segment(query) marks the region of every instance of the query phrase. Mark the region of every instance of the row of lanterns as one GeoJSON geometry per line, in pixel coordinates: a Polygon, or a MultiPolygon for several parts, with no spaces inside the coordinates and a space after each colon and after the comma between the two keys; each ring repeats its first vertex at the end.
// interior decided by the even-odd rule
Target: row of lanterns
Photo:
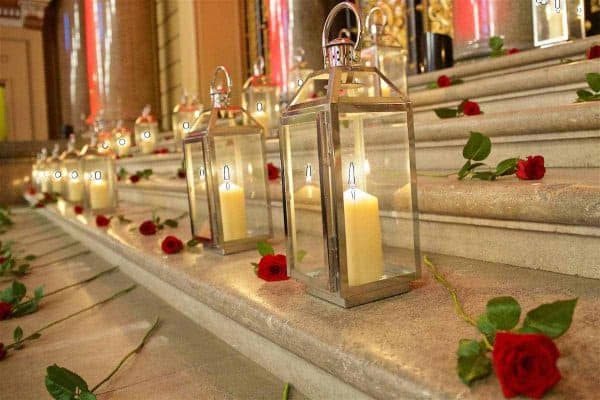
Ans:
{"type": "MultiPolygon", "coordinates": [[[[254,248],[257,242],[272,237],[271,207],[265,156],[265,131],[277,129],[280,139],[289,274],[306,283],[310,293],[341,306],[349,307],[408,291],[410,282],[420,277],[413,124],[411,104],[407,99],[405,78],[392,81],[382,71],[380,61],[386,68],[393,64],[384,50],[370,51],[367,65],[357,63],[356,58],[362,30],[359,10],[350,2],[336,4],[327,18],[322,36],[324,68],[314,72],[307,71],[298,53],[298,74],[296,94],[281,115],[271,114],[268,120],[259,113],[276,102],[276,93],[263,78],[263,61],[256,62],[254,74],[244,86],[260,88],[244,99],[244,107],[230,105],[232,81],[225,67],[217,67],[210,86],[211,109],[197,114],[187,132],[180,134],[186,171],[192,234],[224,255],[254,248]],[[329,31],[335,16],[346,8],[355,14],[358,26],[357,43],[344,36],[329,40],[329,31]]],[[[62,157],[61,171],[67,181],[66,200],[77,202],[83,194],[89,208],[93,210],[116,206],[114,159],[95,152],[93,140],[80,158],[76,157],[72,143],[62,157]],[[72,174],[74,170],[82,171],[84,185],[75,188],[72,174]]],[[[400,53],[397,66],[403,78],[406,57],[400,53]]],[[[183,98],[179,111],[195,112],[183,98]]],[[[383,33],[380,27],[371,31],[372,40],[383,33]]],[[[46,164],[56,165],[56,151],[46,164]]],[[[188,121],[174,118],[174,127],[188,121]]]]}

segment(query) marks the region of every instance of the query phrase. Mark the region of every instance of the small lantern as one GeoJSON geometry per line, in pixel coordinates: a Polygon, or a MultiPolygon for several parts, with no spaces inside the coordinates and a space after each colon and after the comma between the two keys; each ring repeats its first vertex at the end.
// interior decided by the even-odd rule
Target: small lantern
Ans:
{"type": "Polygon", "coordinates": [[[48,161],[47,149],[43,148],[41,151],[40,162],[39,171],[38,169],[39,188],[42,193],[49,193],[50,177],[50,171],[48,161]]]}
{"type": "Polygon", "coordinates": [[[175,143],[175,151],[181,151],[182,140],[190,133],[194,122],[202,112],[203,107],[195,96],[193,97],[191,103],[188,99],[187,94],[184,94],[179,102],[173,110],[172,119],[172,126],[175,143]]]}
{"type": "Polygon", "coordinates": [[[264,58],[259,56],[253,67],[253,76],[248,79],[243,86],[242,101],[242,106],[265,130],[266,135],[277,135],[279,112],[279,96],[278,87],[270,82],[264,73],[264,58]]]}
{"type": "Polygon", "coordinates": [[[96,137],[93,133],[89,146],[82,152],[82,163],[85,193],[84,200],[85,208],[94,212],[111,212],[115,210],[118,204],[117,194],[115,162],[113,157],[99,152],[96,137]]]}
{"type": "Polygon", "coordinates": [[[47,161],[49,176],[49,189],[50,193],[55,194],[62,194],[62,188],[63,178],[61,169],[60,156],[60,147],[58,143],[54,145],[53,151],[51,157],[47,161]]]}
{"type": "MultiPolygon", "coordinates": [[[[292,100],[291,99],[306,80],[306,79],[313,71],[313,69],[309,68],[307,63],[304,59],[305,50],[299,46],[296,50],[294,57],[294,63],[292,67],[289,72],[288,85],[287,89],[288,91],[288,99],[292,100]]],[[[311,89],[306,93],[310,93],[312,97],[311,89]]]]}
{"type": "Polygon", "coordinates": [[[227,254],[256,248],[257,242],[272,237],[272,228],[270,206],[270,198],[268,189],[263,129],[243,108],[229,105],[231,90],[231,79],[225,67],[218,66],[211,83],[210,92],[212,100],[212,109],[202,113],[195,122],[191,132],[183,141],[184,155],[193,236],[200,239],[223,254],[227,254]],[[217,78],[220,72],[226,82],[217,86],[217,78]]]}
{"type": "MultiPolygon", "coordinates": [[[[361,60],[364,65],[370,67],[375,67],[400,90],[400,93],[407,95],[407,79],[406,75],[407,63],[407,53],[395,40],[392,36],[385,33],[387,17],[380,7],[373,7],[368,14],[365,21],[365,26],[370,35],[371,42],[370,46],[362,49],[361,54],[361,60]],[[374,13],[379,13],[382,18],[380,23],[376,22],[374,18],[374,13]]],[[[383,81],[381,85],[382,96],[387,97],[391,95],[389,86],[383,81]]]]}
{"type": "Polygon", "coordinates": [[[130,151],[132,143],[131,138],[131,131],[124,126],[123,125],[123,121],[119,120],[116,127],[112,130],[113,141],[113,145],[115,149],[115,152],[118,157],[125,157],[130,155],[130,151]]]}
{"type": "Polygon", "coordinates": [[[159,133],[157,120],[150,114],[151,110],[151,105],[146,105],[143,110],[141,115],[136,119],[134,129],[136,139],[136,143],[142,154],[151,154],[154,152],[158,138],[158,133],[159,133]]]}
{"type": "Polygon", "coordinates": [[[71,134],[70,136],[67,150],[61,155],[61,170],[63,178],[63,198],[72,203],[82,203],[84,199],[84,180],[81,156],[75,147],[75,135],[71,134]]]}
{"type": "Polygon", "coordinates": [[[410,282],[420,276],[414,142],[411,104],[403,93],[376,68],[353,64],[359,42],[361,22],[357,8],[350,2],[336,4],[326,20],[322,40],[326,68],[310,75],[281,117],[281,157],[284,168],[284,187],[288,265],[289,274],[306,283],[311,294],[345,307],[350,307],[408,291],[410,282]],[[345,7],[355,13],[359,32],[356,45],[348,38],[341,36],[329,42],[328,35],[334,16],[345,7]],[[304,94],[314,86],[322,96],[311,98],[304,94]],[[384,94],[384,84],[390,89],[388,98],[384,94]]]}
{"type": "Polygon", "coordinates": [[[96,133],[98,141],[98,149],[97,149],[100,154],[110,154],[114,153],[114,139],[113,134],[110,130],[106,128],[106,124],[104,120],[98,119],[95,123],[94,129],[96,133]]]}

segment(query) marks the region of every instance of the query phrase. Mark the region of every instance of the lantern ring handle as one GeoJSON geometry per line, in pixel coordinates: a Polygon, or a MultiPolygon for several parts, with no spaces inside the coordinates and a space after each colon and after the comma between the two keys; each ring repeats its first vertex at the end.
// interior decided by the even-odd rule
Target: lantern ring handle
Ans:
{"type": "Polygon", "coordinates": [[[216,81],[220,71],[224,75],[226,83],[226,89],[225,93],[230,93],[232,89],[232,81],[229,73],[226,67],[221,65],[217,66],[214,72],[213,77],[211,81],[210,88],[210,94],[218,94],[223,92],[217,91],[216,85],[216,81]]]}
{"type": "Polygon", "coordinates": [[[383,20],[381,25],[384,26],[387,24],[387,14],[383,12],[382,8],[378,6],[376,6],[371,9],[367,15],[366,19],[365,20],[365,28],[370,31],[371,23],[371,19],[373,15],[377,12],[382,16],[383,20]]]}
{"type": "Polygon", "coordinates": [[[357,51],[360,42],[362,29],[362,24],[359,10],[355,4],[345,1],[346,2],[339,3],[331,9],[326,19],[322,35],[322,46],[323,48],[327,47],[331,26],[333,23],[335,16],[343,9],[347,9],[353,12],[356,18],[357,26],[357,39],[354,45],[354,51],[357,51]]]}

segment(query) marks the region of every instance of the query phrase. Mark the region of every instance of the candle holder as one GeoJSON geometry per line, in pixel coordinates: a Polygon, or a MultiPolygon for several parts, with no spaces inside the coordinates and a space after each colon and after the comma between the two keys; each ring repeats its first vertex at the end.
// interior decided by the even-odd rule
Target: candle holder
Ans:
{"type": "Polygon", "coordinates": [[[61,169],[60,154],[60,147],[57,142],[54,146],[51,157],[47,161],[49,176],[48,180],[50,193],[55,194],[62,195],[62,189],[63,178],[61,169]]]}
{"type": "Polygon", "coordinates": [[[302,47],[298,47],[294,55],[294,63],[292,67],[289,72],[289,77],[288,81],[287,94],[288,95],[287,100],[291,100],[298,90],[303,84],[307,78],[313,71],[308,65],[304,59],[305,51],[302,47]]]}
{"type": "Polygon", "coordinates": [[[61,169],[63,180],[63,197],[67,202],[81,204],[84,199],[84,185],[82,159],[80,154],[75,147],[75,135],[71,134],[69,138],[68,147],[66,151],[60,156],[61,165],[61,169]]]}
{"type": "Polygon", "coordinates": [[[192,235],[222,254],[227,254],[256,248],[257,242],[273,237],[267,176],[263,128],[242,108],[230,105],[231,79],[225,67],[219,66],[215,71],[210,88],[210,93],[212,100],[212,109],[202,113],[195,122],[189,135],[183,140],[184,158],[187,179],[192,235]],[[217,86],[219,74],[224,78],[217,86]]]}
{"type": "Polygon", "coordinates": [[[284,186],[288,271],[291,276],[306,283],[309,293],[343,307],[350,307],[408,291],[410,282],[420,276],[414,140],[411,102],[378,68],[354,64],[356,52],[360,43],[361,21],[358,9],[351,2],[336,4],[326,20],[322,38],[325,68],[310,75],[281,117],[281,157],[284,173],[284,186]],[[346,8],[355,14],[359,32],[356,45],[350,38],[341,36],[329,42],[329,31],[335,14],[346,8]],[[304,94],[313,84],[320,96],[310,98],[304,94]],[[384,83],[389,89],[389,96],[384,96],[384,83]]]}
{"type": "Polygon", "coordinates": [[[243,84],[242,102],[242,106],[264,129],[266,136],[277,136],[279,113],[279,94],[278,87],[269,81],[267,77],[264,73],[264,60],[261,55],[256,61],[253,67],[253,75],[243,84]]]}
{"type": "Polygon", "coordinates": [[[114,142],[113,145],[115,149],[115,152],[118,157],[125,157],[130,155],[131,147],[132,143],[131,132],[127,127],[123,126],[123,121],[119,120],[116,127],[113,129],[112,134],[114,142]]]}
{"type": "Polygon", "coordinates": [[[158,139],[158,121],[150,114],[151,110],[151,105],[146,105],[143,110],[141,115],[135,120],[134,131],[136,140],[136,144],[140,150],[140,153],[145,154],[152,154],[155,150],[158,139]]]}
{"type": "Polygon", "coordinates": [[[179,103],[174,107],[172,117],[172,126],[175,143],[175,151],[180,152],[182,148],[182,141],[189,133],[195,120],[198,118],[202,111],[203,107],[195,96],[194,96],[190,102],[188,95],[184,93],[179,103]]]}
{"type": "Polygon", "coordinates": [[[107,213],[115,211],[118,205],[115,162],[113,157],[99,152],[96,135],[92,134],[90,144],[82,150],[82,164],[84,187],[84,205],[86,209],[96,213],[107,213]]]}
{"type": "MultiPolygon", "coordinates": [[[[395,40],[391,35],[386,34],[387,16],[380,7],[373,7],[368,14],[365,20],[365,27],[369,34],[371,45],[361,50],[361,60],[364,65],[368,67],[375,67],[399,89],[401,93],[407,95],[407,80],[406,76],[407,64],[407,52],[395,40]],[[376,13],[381,17],[378,22],[375,18],[376,13]]],[[[381,82],[381,88],[382,94],[385,98],[390,96],[390,89],[385,82],[381,82]]]]}

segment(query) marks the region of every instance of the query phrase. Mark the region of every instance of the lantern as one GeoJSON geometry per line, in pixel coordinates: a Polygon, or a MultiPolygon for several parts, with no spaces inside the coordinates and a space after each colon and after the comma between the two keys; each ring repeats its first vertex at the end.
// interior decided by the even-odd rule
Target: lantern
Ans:
{"type": "Polygon", "coordinates": [[[266,135],[277,134],[279,114],[279,98],[278,87],[270,82],[264,74],[264,60],[262,56],[258,58],[253,67],[253,76],[248,79],[243,86],[242,101],[242,106],[265,130],[266,135]]]}
{"type": "Polygon", "coordinates": [[[344,2],[335,6],[326,20],[322,40],[326,68],[310,75],[281,117],[281,157],[284,168],[284,184],[288,269],[289,274],[306,283],[310,293],[341,306],[349,307],[408,291],[410,282],[420,276],[414,142],[411,104],[398,88],[375,67],[357,66],[353,62],[360,38],[361,24],[358,10],[352,3],[344,2]],[[329,42],[328,35],[334,17],[341,9],[349,9],[356,15],[359,31],[356,45],[348,38],[341,36],[329,42]],[[304,94],[312,84],[322,96],[310,98],[304,94]],[[389,89],[389,96],[384,95],[384,83],[389,89]]]}
{"type": "Polygon", "coordinates": [[[97,119],[95,123],[94,129],[96,133],[98,141],[98,152],[101,154],[110,154],[114,153],[114,142],[113,133],[108,129],[107,129],[105,121],[101,119],[97,119]]]}
{"type": "MultiPolygon", "coordinates": [[[[307,63],[304,59],[305,50],[299,46],[296,50],[294,57],[294,63],[292,67],[289,72],[288,87],[288,97],[290,100],[305,81],[308,76],[313,72],[313,69],[309,68],[307,63]]],[[[311,90],[306,91],[312,96],[311,90]]]]}
{"type": "Polygon", "coordinates": [[[188,135],[191,130],[193,122],[198,118],[202,111],[203,107],[194,95],[191,102],[188,99],[187,94],[184,94],[179,102],[173,110],[172,119],[172,126],[175,143],[175,151],[181,151],[182,140],[188,135]]]}
{"type": "Polygon", "coordinates": [[[50,174],[48,162],[47,149],[43,148],[41,151],[40,160],[40,164],[38,172],[39,186],[41,193],[48,193],[50,188],[49,187],[49,178],[50,174]]]}
{"type": "Polygon", "coordinates": [[[43,169],[42,154],[41,152],[36,154],[36,161],[32,166],[32,184],[36,191],[41,191],[41,176],[43,173],[43,169]]]}
{"type": "Polygon", "coordinates": [[[268,189],[263,129],[243,108],[229,105],[231,90],[231,79],[225,67],[220,66],[216,69],[210,88],[210,93],[212,100],[212,109],[202,113],[195,122],[191,132],[183,141],[184,156],[193,236],[203,241],[223,254],[231,253],[255,248],[258,241],[272,237],[272,228],[270,208],[270,198],[268,189]],[[220,73],[226,81],[217,86],[217,79],[220,73]]]}
{"type": "Polygon", "coordinates": [[[60,161],[60,147],[57,142],[54,146],[53,151],[51,157],[47,161],[49,176],[48,180],[49,184],[49,192],[53,194],[62,194],[62,186],[63,180],[60,161]]]}
{"type": "Polygon", "coordinates": [[[117,124],[117,126],[112,130],[113,141],[113,145],[115,149],[115,152],[118,157],[125,157],[130,155],[131,143],[132,145],[131,136],[131,131],[124,126],[121,119],[117,124]]]}
{"type": "Polygon", "coordinates": [[[72,203],[82,203],[84,198],[84,181],[82,163],[80,154],[75,147],[75,135],[71,134],[70,136],[67,150],[61,155],[61,170],[63,178],[63,198],[72,203]]]}
{"type": "Polygon", "coordinates": [[[113,157],[99,152],[97,142],[96,136],[92,135],[90,144],[82,153],[82,163],[85,193],[84,200],[85,208],[94,212],[111,212],[115,210],[118,204],[117,194],[116,179],[115,162],[113,157]]]}
{"type": "Polygon", "coordinates": [[[157,121],[150,113],[151,109],[151,105],[146,105],[142,111],[142,115],[137,118],[135,122],[134,131],[136,139],[136,143],[142,154],[151,154],[154,152],[158,138],[158,125],[157,121]]]}
{"type": "MultiPolygon", "coordinates": [[[[362,49],[361,54],[361,60],[364,65],[370,67],[375,67],[399,89],[401,93],[407,95],[407,80],[406,76],[407,62],[407,53],[399,44],[395,42],[393,37],[385,33],[385,29],[387,21],[387,17],[379,7],[373,7],[366,17],[365,24],[366,28],[370,35],[371,42],[370,46],[362,49]],[[382,18],[380,23],[376,22],[374,18],[374,13],[379,13],[382,18]]],[[[391,95],[389,86],[385,82],[381,82],[381,87],[382,95],[387,98],[391,95]]]]}

